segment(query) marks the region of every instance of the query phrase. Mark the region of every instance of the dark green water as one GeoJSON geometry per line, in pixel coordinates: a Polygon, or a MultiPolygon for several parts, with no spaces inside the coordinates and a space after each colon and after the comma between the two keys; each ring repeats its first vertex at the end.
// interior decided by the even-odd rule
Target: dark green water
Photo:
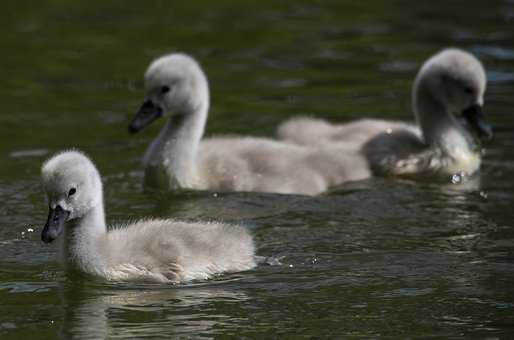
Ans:
{"type": "Polygon", "coordinates": [[[133,8],[124,1],[53,2],[6,1],[2,2],[0,43],[2,72],[0,79],[0,310],[0,337],[11,339],[169,337],[362,336],[416,337],[421,336],[503,338],[514,337],[514,153],[514,94],[514,0],[413,2],[409,1],[188,1],[176,6],[170,1],[141,2],[133,8]],[[289,196],[239,193],[221,194],[198,192],[164,197],[142,192],[141,155],[160,127],[158,123],[140,135],[128,136],[127,122],[142,100],[142,72],[155,56],[171,51],[185,51],[199,58],[209,77],[212,91],[212,108],[206,134],[230,133],[272,136],[278,123],[297,114],[310,114],[339,121],[363,117],[374,117],[410,120],[410,85],[422,60],[445,46],[458,46],[474,52],[485,64],[489,81],[485,108],[496,129],[495,141],[488,147],[480,179],[473,188],[377,179],[352,184],[318,197],[289,196]],[[146,216],[213,219],[242,222],[254,231],[259,255],[281,258],[282,265],[259,265],[255,270],[179,287],[156,285],[110,284],[67,275],[58,264],[56,245],[42,245],[39,234],[47,216],[44,198],[39,182],[40,163],[54,151],[77,146],[92,155],[104,176],[109,223],[146,216]]]}

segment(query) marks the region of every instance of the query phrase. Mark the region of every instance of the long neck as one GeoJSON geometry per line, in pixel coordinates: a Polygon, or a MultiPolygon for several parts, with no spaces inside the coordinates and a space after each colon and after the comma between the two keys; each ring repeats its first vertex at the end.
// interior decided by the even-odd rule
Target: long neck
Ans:
{"type": "Polygon", "coordinates": [[[196,158],[199,144],[204,132],[207,117],[208,105],[208,101],[201,105],[191,112],[182,112],[174,114],[165,125],[148,150],[144,160],[147,166],[145,175],[147,183],[151,186],[161,187],[165,185],[172,188],[181,188],[194,186],[197,181],[196,166],[196,158]]]}
{"type": "Polygon", "coordinates": [[[81,218],[70,222],[64,228],[65,231],[62,256],[64,256],[68,266],[76,267],[88,273],[95,274],[99,273],[102,269],[102,265],[105,254],[102,253],[102,246],[106,233],[106,225],[103,204],[101,201],[97,206],[92,209],[81,218]]]}
{"type": "Polygon", "coordinates": [[[413,94],[413,107],[426,144],[430,147],[440,149],[442,153],[450,157],[455,157],[459,158],[474,151],[475,149],[475,144],[472,136],[443,104],[436,100],[432,94],[428,89],[428,86],[421,81],[413,94]]]}

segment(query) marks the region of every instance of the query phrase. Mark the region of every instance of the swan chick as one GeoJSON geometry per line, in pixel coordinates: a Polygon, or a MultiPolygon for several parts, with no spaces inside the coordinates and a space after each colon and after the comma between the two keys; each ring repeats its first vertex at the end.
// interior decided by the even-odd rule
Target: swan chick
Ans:
{"type": "Polygon", "coordinates": [[[102,182],[99,172],[91,160],[80,151],[65,151],[50,158],[42,165],[42,181],[49,205],[49,214],[41,236],[44,243],[50,243],[63,234],[61,260],[67,265],[92,275],[111,281],[149,281],[167,283],[176,283],[199,279],[207,279],[217,274],[248,270],[255,266],[255,249],[252,237],[242,226],[211,222],[185,222],[168,219],[146,219],[124,225],[113,226],[107,230],[104,212],[102,182]]]}
{"type": "Polygon", "coordinates": [[[151,63],[145,74],[145,100],[129,125],[129,132],[136,133],[160,117],[166,116],[167,120],[157,137],[149,146],[143,159],[145,170],[145,188],[172,191],[186,189],[225,191],[253,191],[289,194],[301,194],[314,195],[325,191],[332,186],[369,177],[369,168],[363,156],[355,152],[338,149],[304,147],[266,138],[244,137],[223,137],[203,138],[209,107],[209,91],[207,78],[197,61],[189,55],[178,53],[173,53],[158,58],[151,63]]]}
{"type": "Polygon", "coordinates": [[[430,57],[421,67],[415,79],[412,90],[412,105],[417,125],[396,121],[373,119],[363,119],[343,124],[332,124],[323,120],[304,117],[294,118],[282,124],[278,129],[278,137],[295,144],[324,146],[343,145],[350,149],[361,151],[366,157],[374,173],[384,175],[405,175],[412,176],[429,174],[446,176],[458,173],[472,174],[480,168],[482,142],[491,140],[493,135],[492,129],[487,123],[482,110],[486,85],[486,74],[481,62],[471,54],[458,48],[447,48],[430,57]]]}

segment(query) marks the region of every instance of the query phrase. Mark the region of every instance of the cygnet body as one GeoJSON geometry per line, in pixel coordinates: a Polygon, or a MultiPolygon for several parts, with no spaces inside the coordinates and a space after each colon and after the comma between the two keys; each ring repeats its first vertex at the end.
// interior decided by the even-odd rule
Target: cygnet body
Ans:
{"type": "Polygon", "coordinates": [[[47,222],[42,233],[42,240],[47,243],[51,242],[64,232],[61,254],[63,262],[72,268],[111,281],[150,281],[168,283],[175,283],[198,279],[207,279],[217,274],[247,270],[255,267],[254,244],[251,236],[243,227],[220,223],[194,223],[177,221],[169,219],[147,219],[125,225],[113,226],[107,231],[104,213],[102,185],[100,176],[96,168],[89,158],[77,151],[68,151],[56,155],[45,162],[42,168],[42,180],[49,204],[49,213],[47,222]]]}
{"type": "Polygon", "coordinates": [[[225,137],[202,139],[209,107],[209,92],[207,79],[198,63],[188,55],[177,53],[164,56],[153,61],[145,73],[145,101],[129,126],[130,132],[137,132],[157,118],[165,114],[170,116],[156,139],[152,142],[145,155],[143,162],[145,166],[145,187],[170,191],[184,189],[193,189],[223,191],[251,191],[314,195],[324,191],[331,186],[368,177],[370,173],[365,159],[357,152],[339,152],[338,148],[321,148],[300,146],[264,138],[242,137],[225,137]]]}
{"type": "Polygon", "coordinates": [[[425,62],[414,81],[412,93],[412,103],[418,126],[404,122],[370,119],[364,119],[344,124],[332,124],[321,119],[295,118],[283,123],[278,130],[279,138],[300,145],[314,145],[322,147],[344,146],[351,150],[360,150],[368,161],[373,172],[380,175],[397,175],[418,176],[431,175],[447,177],[456,174],[473,174],[479,169],[481,161],[480,139],[491,139],[493,130],[484,122],[482,112],[483,98],[486,86],[486,76],[482,65],[473,55],[458,49],[450,48],[437,53],[425,62]],[[458,119],[457,114],[462,114],[463,120],[458,119]]]}

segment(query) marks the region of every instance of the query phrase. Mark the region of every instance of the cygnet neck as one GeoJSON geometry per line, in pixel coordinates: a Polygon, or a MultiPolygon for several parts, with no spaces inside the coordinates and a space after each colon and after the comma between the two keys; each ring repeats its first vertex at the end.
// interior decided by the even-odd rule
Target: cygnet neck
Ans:
{"type": "Polygon", "coordinates": [[[413,98],[413,107],[420,127],[422,131],[424,140],[427,146],[441,150],[446,155],[452,157],[458,157],[458,155],[472,152],[475,148],[475,143],[473,137],[461,124],[454,115],[446,106],[434,97],[425,83],[421,81],[416,88],[413,98]]]}
{"type": "Polygon", "coordinates": [[[98,271],[98,264],[103,263],[102,250],[101,245],[104,237],[107,231],[103,203],[101,200],[96,206],[91,209],[83,216],[67,223],[64,229],[64,247],[62,255],[65,257],[67,264],[80,267],[83,270],[90,273],[94,273],[98,271]]]}
{"type": "MultiPolygon", "coordinates": [[[[197,181],[197,175],[196,160],[199,144],[203,136],[207,117],[208,107],[208,99],[204,103],[193,109],[172,113],[170,118],[160,132],[148,151],[146,181],[165,181],[170,189],[175,188],[194,187],[197,181]]],[[[162,186],[162,183],[147,183],[151,186],[162,186]]]]}

